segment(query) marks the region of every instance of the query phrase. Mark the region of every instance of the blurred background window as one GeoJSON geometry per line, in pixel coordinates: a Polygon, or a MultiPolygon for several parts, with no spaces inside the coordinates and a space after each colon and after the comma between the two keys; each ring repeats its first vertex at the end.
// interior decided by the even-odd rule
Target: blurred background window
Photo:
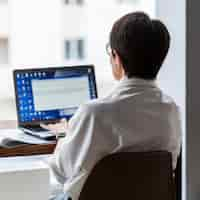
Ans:
{"type": "Polygon", "coordinates": [[[0,87],[0,119],[16,119],[13,82],[12,73],[13,69],[28,68],[36,68],[43,67],[94,64],[96,73],[98,89],[100,97],[104,95],[112,88],[115,83],[112,76],[110,62],[109,58],[105,50],[105,46],[109,39],[109,34],[113,24],[118,18],[125,14],[138,10],[142,10],[148,13],[151,17],[155,17],[155,0],[100,0],[51,0],[22,0],[18,1],[14,0],[0,0],[0,78],[1,82],[0,87]]]}
{"type": "Polygon", "coordinates": [[[84,0],[65,0],[65,4],[75,4],[82,5],[84,2],[84,0]]]}
{"type": "Polygon", "coordinates": [[[84,54],[85,50],[84,41],[83,39],[75,39],[71,40],[66,40],[65,43],[65,55],[66,61],[73,60],[80,60],[84,59],[84,54]]]}

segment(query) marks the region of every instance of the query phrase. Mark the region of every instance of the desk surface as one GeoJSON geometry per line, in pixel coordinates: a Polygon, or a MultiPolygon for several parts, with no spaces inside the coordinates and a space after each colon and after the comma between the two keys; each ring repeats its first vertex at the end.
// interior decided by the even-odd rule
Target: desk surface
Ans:
{"type": "MultiPolygon", "coordinates": [[[[55,148],[56,144],[44,144],[40,145],[25,145],[20,147],[12,148],[0,148],[0,157],[17,156],[33,155],[44,154],[49,154],[53,153],[53,152],[55,148]]],[[[0,129],[9,129],[16,128],[17,126],[17,122],[12,120],[8,120],[4,121],[0,121],[0,129]]]]}

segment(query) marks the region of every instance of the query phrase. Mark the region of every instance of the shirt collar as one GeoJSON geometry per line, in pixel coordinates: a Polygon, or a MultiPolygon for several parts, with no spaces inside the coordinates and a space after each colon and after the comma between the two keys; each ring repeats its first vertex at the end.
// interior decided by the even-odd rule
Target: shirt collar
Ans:
{"type": "Polygon", "coordinates": [[[116,84],[113,88],[109,93],[109,94],[104,97],[106,98],[113,97],[117,96],[123,91],[129,90],[135,88],[141,89],[152,88],[158,88],[156,82],[156,80],[148,80],[132,77],[134,78],[129,78],[125,76],[119,81],[116,84]]]}
{"type": "Polygon", "coordinates": [[[157,87],[156,80],[147,80],[133,77],[131,78],[127,78],[129,77],[125,76],[119,81],[119,85],[126,86],[134,86],[149,87],[157,87]]]}

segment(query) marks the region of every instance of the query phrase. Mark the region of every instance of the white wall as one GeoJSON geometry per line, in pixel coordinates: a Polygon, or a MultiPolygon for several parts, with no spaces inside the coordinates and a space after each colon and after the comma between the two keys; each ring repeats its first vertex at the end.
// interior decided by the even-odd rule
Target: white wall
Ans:
{"type": "Polygon", "coordinates": [[[183,181],[183,187],[182,191],[183,199],[187,198],[185,192],[186,190],[186,183],[185,185],[186,180],[185,171],[186,161],[185,157],[186,149],[185,121],[186,101],[185,103],[186,91],[186,79],[185,81],[186,71],[186,29],[185,25],[186,19],[186,14],[185,10],[186,8],[185,4],[185,0],[179,1],[180,0],[175,0],[172,2],[160,0],[157,0],[157,16],[166,24],[169,29],[172,38],[170,51],[166,61],[163,66],[159,79],[159,83],[166,93],[173,97],[181,109],[182,114],[183,134],[183,143],[182,147],[183,161],[183,167],[182,165],[183,173],[182,179],[183,181]]]}

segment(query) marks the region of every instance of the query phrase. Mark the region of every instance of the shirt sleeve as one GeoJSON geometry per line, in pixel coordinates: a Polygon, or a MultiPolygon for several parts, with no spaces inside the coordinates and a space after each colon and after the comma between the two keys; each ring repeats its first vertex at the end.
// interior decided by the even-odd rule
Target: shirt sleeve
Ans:
{"type": "Polygon", "coordinates": [[[51,167],[59,182],[64,183],[68,179],[73,179],[76,175],[82,171],[89,171],[99,159],[100,159],[116,148],[116,143],[112,141],[112,136],[106,133],[108,131],[105,124],[103,124],[101,119],[99,119],[98,115],[95,111],[92,106],[85,105],[81,107],[70,121],[67,133],[67,137],[60,140],[56,148],[52,159],[50,163],[51,167]],[[109,139],[106,137],[109,135],[109,139]]]}

